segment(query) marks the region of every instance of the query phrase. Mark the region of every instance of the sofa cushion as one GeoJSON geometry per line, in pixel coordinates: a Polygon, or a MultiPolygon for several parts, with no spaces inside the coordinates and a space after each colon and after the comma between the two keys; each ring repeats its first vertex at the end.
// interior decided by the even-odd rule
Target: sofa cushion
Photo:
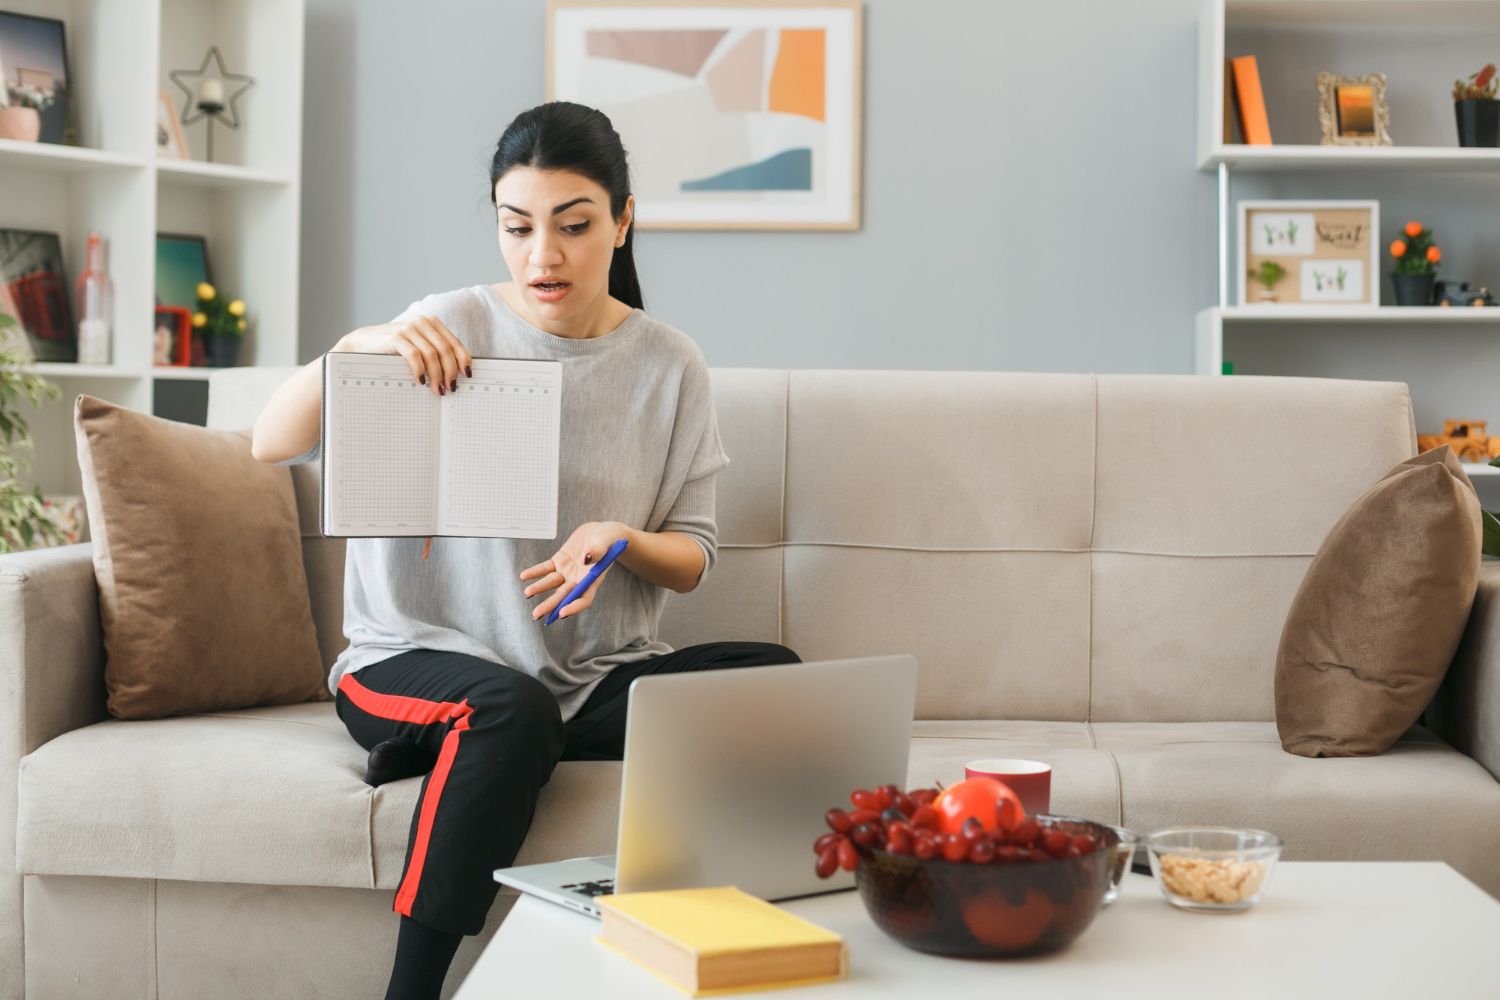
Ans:
{"type": "Polygon", "coordinates": [[[1496,853],[1496,830],[1500,830],[1500,785],[1478,764],[1420,728],[1414,728],[1382,756],[1312,759],[1284,753],[1274,723],[1095,723],[1090,726],[1100,747],[1118,762],[1124,824],[1142,832],[1178,824],[1236,825],[1267,829],[1284,839],[1286,860],[1443,860],[1491,893],[1500,896],[1500,857],[1496,853]]]}
{"type": "Polygon", "coordinates": [[[1375,754],[1385,751],[1416,721],[1438,689],[1462,637],[1477,588],[1481,555],[1481,510],[1475,490],[1447,445],[1401,462],[1355,501],[1329,532],[1298,589],[1281,634],[1275,673],[1276,720],[1285,750],[1314,758],[1375,754]]]}
{"type": "MultiPolygon", "coordinates": [[[[61,735],[20,760],[17,861],[22,874],[95,875],[209,881],[396,889],[422,779],[412,778],[372,788],[362,781],[366,752],[350,737],[329,701],[145,721],[110,720],[61,735]]],[[[618,808],[619,764],[606,762],[560,763],[541,795],[532,835],[521,849],[521,863],[613,851],[618,808]]]]}
{"type": "MultiPolygon", "coordinates": [[[[418,777],[371,788],[361,781],[365,752],[349,737],[328,702],[136,722],[110,720],[59,736],[20,761],[17,860],[22,873],[396,889],[421,781],[418,777]]],[[[1282,753],[1273,723],[1087,723],[1030,721],[917,721],[907,780],[912,787],[959,780],[965,761],[982,757],[1032,757],[1053,764],[1053,812],[1117,823],[1145,831],[1179,822],[1228,823],[1265,827],[1285,837],[1289,859],[1443,859],[1490,891],[1500,895],[1500,867],[1493,858],[1493,830],[1500,827],[1500,786],[1474,762],[1419,730],[1381,757],[1311,760],[1282,753]]],[[[520,864],[613,852],[621,766],[610,762],[563,762],[543,790],[520,864]]]]}
{"type": "Polygon", "coordinates": [[[251,455],[248,431],[210,430],[145,414],[84,394],[75,399],[76,442],[93,541],[93,554],[107,658],[104,675],[110,713],[123,719],[148,719],[256,705],[294,704],[321,697],[324,674],[311,614],[292,484],[288,471],[258,462],[251,455]]]}

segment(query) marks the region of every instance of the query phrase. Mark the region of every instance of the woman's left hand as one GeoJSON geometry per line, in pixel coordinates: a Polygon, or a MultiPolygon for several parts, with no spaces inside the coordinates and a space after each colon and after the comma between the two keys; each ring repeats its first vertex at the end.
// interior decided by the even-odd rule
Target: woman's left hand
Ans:
{"type": "MultiPolygon", "coordinates": [[[[532,581],[522,592],[528,598],[547,591],[552,592],[531,611],[534,621],[548,615],[586,575],[594,562],[601,559],[614,542],[629,536],[630,529],[621,522],[588,522],[579,526],[551,559],[525,569],[520,575],[521,581],[532,581]]],[[[574,616],[590,607],[596,592],[610,570],[606,570],[580,597],[568,605],[559,615],[559,619],[574,616]]]]}

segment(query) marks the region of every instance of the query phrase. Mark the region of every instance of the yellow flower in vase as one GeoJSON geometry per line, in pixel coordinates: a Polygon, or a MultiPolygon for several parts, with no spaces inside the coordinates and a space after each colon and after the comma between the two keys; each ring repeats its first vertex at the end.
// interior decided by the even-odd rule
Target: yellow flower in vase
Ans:
{"type": "Polygon", "coordinates": [[[196,288],[196,293],[199,298],[205,301],[212,300],[216,295],[216,288],[207,282],[200,282],[196,288]]]}
{"type": "Polygon", "coordinates": [[[204,327],[207,321],[207,316],[203,313],[199,312],[192,315],[192,325],[196,328],[200,328],[204,327]]]}
{"type": "Polygon", "coordinates": [[[228,309],[229,314],[236,317],[243,317],[246,311],[246,307],[243,301],[236,299],[229,304],[228,309]]]}

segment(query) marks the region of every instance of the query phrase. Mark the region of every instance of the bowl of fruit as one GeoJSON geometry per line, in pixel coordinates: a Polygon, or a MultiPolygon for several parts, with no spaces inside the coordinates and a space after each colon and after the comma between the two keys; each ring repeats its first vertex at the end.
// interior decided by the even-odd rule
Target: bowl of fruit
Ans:
{"type": "Polygon", "coordinates": [[[1027,815],[1012,789],[991,778],[971,778],[940,789],[902,791],[894,785],[852,792],[850,809],[831,808],[825,816],[830,830],[814,843],[817,875],[827,878],[840,869],[854,872],[858,892],[873,921],[883,932],[912,949],[943,955],[981,957],[1034,955],[1062,948],[1084,931],[1093,920],[1109,885],[1111,860],[1119,837],[1111,827],[1081,819],[1048,815],[1027,815]]]}

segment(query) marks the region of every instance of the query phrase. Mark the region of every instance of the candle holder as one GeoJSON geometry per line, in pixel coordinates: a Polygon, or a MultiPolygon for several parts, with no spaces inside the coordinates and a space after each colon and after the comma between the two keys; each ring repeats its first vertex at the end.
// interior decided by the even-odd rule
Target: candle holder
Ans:
{"type": "Polygon", "coordinates": [[[207,162],[213,162],[213,122],[217,120],[228,128],[238,129],[240,125],[237,103],[240,97],[255,84],[255,80],[247,75],[231,73],[225,69],[219,49],[211,45],[198,71],[174,70],[168,73],[173,82],[183,90],[186,98],[180,120],[185,126],[201,118],[206,119],[207,139],[207,162]],[[241,84],[226,97],[224,81],[234,81],[241,84]],[[208,72],[210,61],[217,67],[217,73],[212,75],[208,72]],[[185,81],[196,81],[196,88],[185,81]]]}

